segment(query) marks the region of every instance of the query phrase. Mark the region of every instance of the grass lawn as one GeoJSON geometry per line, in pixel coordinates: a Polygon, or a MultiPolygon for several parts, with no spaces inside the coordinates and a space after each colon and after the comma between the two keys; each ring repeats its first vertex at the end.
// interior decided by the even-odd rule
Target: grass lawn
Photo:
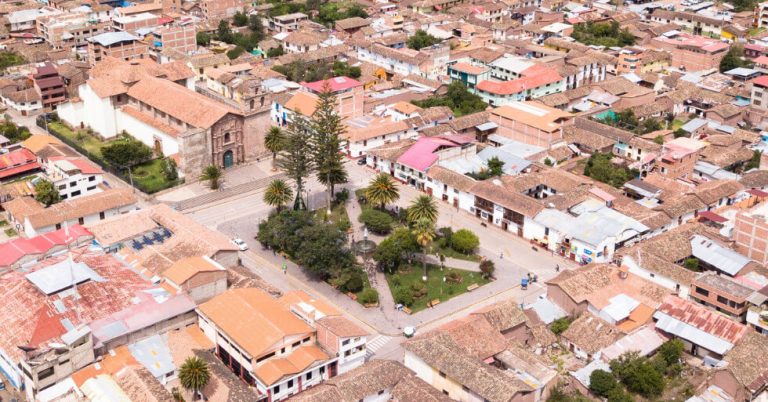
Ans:
{"type": "Polygon", "coordinates": [[[164,175],[163,168],[162,159],[156,159],[133,167],[131,170],[135,186],[145,192],[151,194],[171,187],[175,185],[175,182],[169,182],[164,175]]]}
{"type": "Polygon", "coordinates": [[[5,220],[0,220],[0,227],[3,227],[8,226],[8,222],[5,220]]]}
{"type": "Polygon", "coordinates": [[[56,132],[82,147],[87,151],[96,157],[101,158],[101,149],[105,144],[104,142],[94,136],[82,131],[75,132],[65,125],[60,122],[50,122],[48,125],[49,129],[56,132]]]}
{"type": "MultiPolygon", "coordinates": [[[[427,264],[427,294],[415,300],[410,307],[411,311],[416,312],[427,308],[427,304],[434,299],[438,299],[442,302],[459,295],[467,292],[467,287],[475,283],[481,286],[490,282],[490,280],[483,279],[479,272],[474,272],[450,268],[441,271],[439,266],[427,264]],[[463,278],[462,283],[443,282],[443,276],[450,272],[458,272],[463,278]]],[[[422,265],[402,265],[396,274],[386,274],[387,282],[392,293],[395,294],[395,290],[398,286],[394,283],[393,279],[396,275],[399,281],[401,287],[409,287],[415,282],[422,282],[423,269],[422,265]]]]}
{"type": "MultiPolygon", "coordinates": [[[[336,204],[331,208],[330,222],[332,222],[344,230],[348,229],[350,226],[350,222],[349,218],[345,204],[336,204]]],[[[327,211],[325,206],[314,211],[315,219],[319,222],[324,222],[326,218],[327,211]]]]}
{"type": "Polygon", "coordinates": [[[9,237],[13,237],[18,235],[17,231],[12,228],[8,228],[4,230],[4,233],[9,237]]]}
{"type": "Polygon", "coordinates": [[[672,123],[671,131],[675,131],[683,126],[687,121],[688,120],[674,119],[672,123]]]}

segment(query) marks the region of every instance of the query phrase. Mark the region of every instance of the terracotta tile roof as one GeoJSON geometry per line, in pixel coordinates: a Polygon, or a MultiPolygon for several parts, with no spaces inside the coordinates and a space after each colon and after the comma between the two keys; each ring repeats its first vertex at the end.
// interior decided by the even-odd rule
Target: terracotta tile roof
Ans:
{"type": "Polygon", "coordinates": [[[391,394],[396,402],[416,401],[423,402],[448,402],[453,400],[448,397],[415,375],[407,377],[399,382],[392,390],[391,394]]]}
{"type": "Polygon", "coordinates": [[[468,354],[466,350],[454,342],[449,335],[442,333],[438,331],[409,340],[403,344],[405,350],[415,355],[434,369],[443,372],[449,378],[465,386],[485,400],[492,402],[509,402],[520,392],[531,392],[531,387],[507,372],[486,364],[468,354]]]}
{"type": "Polygon", "coordinates": [[[205,257],[198,256],[181,259],[172,264],[171,267],[163,272],[163,276],[164,276],[175,284],[180,286],[197,274],[204,272],[209,272],[224,271],[209,259],[205,257]]]}
{"type": "Polygon", "coordinates": [[[549,107],[537,102],[532,101],[518,102],[513,105],[505,105],[491,110],[490,113],[508,119],[521,122],[547,132],[553,132],[560,129],[559,120],[572,117],[572,114],[553,108],[549,107]]]}
{"type": "Polygon", "coordinates": [[[317,320],[317,325],[321,325],[326,328],[332,333],[340,337],[345,338],[363,336],[369,335],[368,332],[359,327],[359,326],[347,318],[342,316],[327,316],[317,320]]]}
{"type": "Polygon", "coordinates": [[[194,127],[207,129],[230,113],[238,113],[226,107],[222,104],[194,91],[188,89],[171,81],[153,78],[145,78],[132,85],[128,91],[128,95],[178,119],[194,127]]]}
{"type": "Polygon", "coordinates": [[[492,325],[495,330],[503,333],[516,327],[526,322],[527,318],[515,300],[511,299],[506,301],[500,302],[489,306],[475,312],[473,314],[483,316],[492,325]]]}
{"type": "Polygon", "coordinates": [[[427,176],[438,182],[449,186],[460,191],[468,192],[476,182],[475,180],[468,176],[443,167],[438,165],[434,165],[427,172],[427,176]]]}
{"type": "Polygon", "coordinates": [[[294,112],[295,113],[300,113],[307,117],[311,117],[314,113],[316,109],[318,99],[316,95],[305,91],[297,91],[285,105],[285,108],[294,112]]]}
{"type": "Polygon", "coordinates": [[[762,389],[768,382],[768,360],[760,357],[768,355],[768,338],[753,331],[747,331],[738,344],[726,355],[725,360],[728,364],[726,368],[736,379],[740,384],[754,393],[762,389]]]}
{"type": "Polygon", "coordinates": [[[281,304],[259,289],[233,289],[217,296],[199,306],[199,311],[225,333],[232,340],[253,357],[258,357],[267,353],[280,340],[287,336],[299,336],[312,333],[312,328],[289,311],[281,304]]]}
{"type": "Polygon", "coordinates": [[[133,106],[126,105],[120,108],[120,111],[151,127],[152,127],[172,137],[176,137],[180,134],[179,130],[161,121],[141,112],[133,106]]]}
{"type": "Polygon", "coordinates": [[[567,330],[562,333],[561,337],[583,350],[591,355],[612,344],[624,335],[617,327],[585,311],[581,316],[571,323],[567,330]]]}
{"type": "Polygon", "coordinates": [[[70,200],[66,200],[46,208],[29,197],[16,199],[4,204],[4,208],[16,219],[22,221],[27,218],[33,228],[38,229],[71,220],[116,208],[126,207],[136,203],[137,199],[130,189],[122,188],[116,188],[70,200]]]}
{"type": "Polygon", "coordinates": [[[733,196],[744,189],[742,184],[735,180],[712,180],[697,186],[693,193],[704,203],[710,205],[717,203],[720,199],[733,196]]]}
{"type": "Polygon", "coordinates": [[[285,377],[299,373],[314,365],[317,362],[328,360],[330,357],[318,347],[314,345],[302,346],[293,350],[286,358],[273,358],[268,360],[254,369],[254,373],[258,379],[262,381],[265,385],[270,386],[285,377]]]}
{"type": "Polygon", "coordinates": [[[666,200],[654,209],[665,213],[672,219],[676,219],[689,213],[706,208],[708,206],[702,202],[699,197],[693,194],[684,194],[666,200]]]}
{"type": "Polygon", "coordinates": [[[507,343],[506,339],[483,315],[469,315],[471,316],[455,320],[448,323],[439,328],[440,331],[450,336],[452,340],[465,349],[472,355],[477,358],[484,360],[497,354],[506,349],[507,343]]]}
{"type": "Polygon", "coordinates": [[[768,170],[753,170],[742,175],[740,182],[743,185],[748,188],[762,188],[768,186],[768,170]]]}

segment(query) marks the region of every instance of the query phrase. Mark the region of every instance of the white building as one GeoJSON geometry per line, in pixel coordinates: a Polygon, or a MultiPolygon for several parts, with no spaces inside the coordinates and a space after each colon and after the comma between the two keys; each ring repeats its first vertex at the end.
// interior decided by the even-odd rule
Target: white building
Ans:
{"type": "Polygon", "coordinates": [[[45,165],[48,177],[58,189],[62,200],[70,199],[104,191],[101,187],[104,172],[96,165],[84,158],[76,157],[72,158],[68,157],[50,157],[45,165]]]}

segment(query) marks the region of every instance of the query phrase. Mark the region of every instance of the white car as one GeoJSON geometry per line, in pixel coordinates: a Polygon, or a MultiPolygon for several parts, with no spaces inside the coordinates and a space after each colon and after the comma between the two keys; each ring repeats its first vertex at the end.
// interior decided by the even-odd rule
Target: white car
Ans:
{"type": "Polygon", "coordinates": [[[241,239],[239,238],[235,238],[230,241],[234,244],[234,245],[238,247],[240,251],[245,251],[249,249],[248,245],[241,239]]]}

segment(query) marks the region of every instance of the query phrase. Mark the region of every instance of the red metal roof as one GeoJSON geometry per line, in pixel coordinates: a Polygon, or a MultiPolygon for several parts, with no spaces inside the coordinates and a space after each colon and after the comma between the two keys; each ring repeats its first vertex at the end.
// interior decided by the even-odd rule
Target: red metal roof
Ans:
{"type": "Polygon", "coordinates": [[[722,223],[727,222],[727,219],[713,212],[709,211],[704,211],[699,213],[699,217],[702,218],[706,219],[710,221],[718,223],[722,223]]]}
{"type": "Polygon", "coordinates": [[[746,191],[748,192],[746,193],[759,197],[768,197],[768,193],[759,189],[751,189],[746,191]]]}
{"type": "Polygon", "coordinates": [[[712,310],[689,301],[685,300],[673,295],[668,295],[658,310],[676,319],[710,334],[733,344],[737,343],[747,331],[747,327],[732,320],[712,310]]]}
{"type": "Polygon", "coordinates": [[[752,81],[754,85],[757,85],[763,87],[768,87],[768,76],[761,76],[752,81]]]}
{"type": "Polygon", "coordinates": [[[37,162],[32,162],[34,163],[30,163],[23,165],[17,166],[12,168],[0,170],[0,179],[2,179],[10,177],[30,171],[32,171],[40,168],[41,165],[37,162]]]}
{"type": "Polygon", "coordinates": [[[5,154],[0,154],[0,170],[12,167],[26,163],[36,161],[36,157],[34,153],[29,150],[25,148],[21,148],[5,154]]]}
{"type": "Polygon", "coordinates": [[[31,238],[20,238],[0,244],[0,267],[4,267],[9,266],[25,256],[33,254],[44,254],[56,246],[63,245],[67,245],[75,241],[82,236],[91,236],[90,232],[82,226],[78,225],[73,225],[67,229],[65,228],[31,238]]]}
{"type": "Polygon", "coordinates": [[[514,80],[501,82],[485,80],[480,82],[477,86],[478,89],[489,93],[501,95],[507,95],[519,93],[526,90],[530,90],[562,80],[562,78],[555,70],[546,70],[538,74],[522,77],[514,80]]]}

